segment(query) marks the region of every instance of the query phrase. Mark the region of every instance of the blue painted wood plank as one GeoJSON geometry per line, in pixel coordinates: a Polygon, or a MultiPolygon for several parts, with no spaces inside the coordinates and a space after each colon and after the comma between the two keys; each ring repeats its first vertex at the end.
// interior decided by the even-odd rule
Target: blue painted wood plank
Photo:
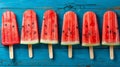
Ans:
{"type": "MultiPolygon", "coordinates": [[[[72,66],[79,67],[107,67],[107,65],[111,66],[112,67],[119,67],[120,63],[120,47],[118,46],[115,47],[115,60],[111,61],[109,58],[109,50],[107,46],[101,46],[95,47],[94,52],[95,50],[95,58],[94,60],[90,60],[89,57],[88,47],[82,47],[80,43],[80,45],[73,46],[73,58],[71,59],[68,58],[67,53],[67,46],[61,46],[60,43],[56,45],[54,45],[54,59],[52,60],[49,59],[48,54],[48,50],[47,45],[42,44],[38,44],[33,46],[34,57],[31,59],[29,59],[28,55],[27,46],[25,45],[15,45],[14,48],[15,58],[14,60],[10,60],[8,55],[9,55],[8,51],[8,47],[2,46],[0,43],[0,66],[11,66],[13,67],[13,65],[16,66],[31,66],[38,65],[42,67],[50,66],[54,67],[58,66],[56,67],[74,67],[72,66]]],[[[98,19],[98,23],[100,32],[100,36],[102,32],[102,21],[104,12],[108,10],[112,10],[116,12],[118,16],[119,26],[119,30],[120,28],[120,0],[111,0],[113,1],[105,0],[104,1],[98,0],[59,0],[33,0],[1,0],[0,3],[0,18],[2,17],[2,13],[6,11],[6,10],[10,10],[14,12],[16,14],[17,18],[18,25],[19,29],[19,34],[21,31],[22,17],[25,10],[29,9],[33,9],[37,14],[39,26],[39,31],[41,31],[41,28],[43,16],[44,12],[49,9],[52,9],[56,11],[58,16],[59,30],[59,42],[61,38],[62,24],[63,20],[63,16],[65,12],[70,10],[74,11],[77,15],[78,16],[79,28],[80,34],[81,36],[83,14],[87,11],[94,11],[96,14],[98,19]]],[[[81,37],[80,35],[80,39],[81,39],[81,37]]],[[[1,28],[1,23],[0,26],[1,28]]],[[[1,44],[1,39],[0,42],[1,44]]]]}

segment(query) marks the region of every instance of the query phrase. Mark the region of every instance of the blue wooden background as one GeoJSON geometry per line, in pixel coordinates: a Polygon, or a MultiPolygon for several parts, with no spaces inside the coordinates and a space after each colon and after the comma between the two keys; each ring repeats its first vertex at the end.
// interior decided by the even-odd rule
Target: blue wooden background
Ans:
{"type": "MultiPolygon", "coordinates": [[[[94,60],[90,60],[89,57],[88,47],[82,47],[80,43],[80,45],[73,46],[73,58],[71,59],[68,58],[67,53],[67,46],[62,46],[59,44],[57,44],[53,46],[54,50],[54,59],[52,60],[49,59],[48,54],[48,50],[47,45],[43,44],[38,44],[33,46],[34,57],[31,59],[29,59],[28,54],[28,50],[26,45],[15,45],[14,48],[14,54],[15,58],[14,60],[10,60],[8,55],[9,55],[8,51],[8,47],[2,46],[0,43],[0,66],[31,66],[38,65],[43,67],[50,66],[55,66],[70,67],[74,66],[79,67],[101,67],[109,65],[109,66],[113,67],[119,67],[120,65],[120,46],[116,46],[115,49],[115,58],[112,62],[109,58],[109,51],[108,46],[99,46],[94,48],[95,55],[95,59],[94,60]]],[[[19,32],[21,32],[21,27],[23,12],[28,9],[32,9],[37,13],[39,26],[39,30],[41,30],[41,26],[44,12],[49,9],[52,9],[56,11],[58,15],[59,31],[59,37],[61,37],[61,30],[62,26],[63,16],[65,12],[71,10],[77,13],[79,24],[79,30],[81,35],[83,14],[87,11],[94,11],[96,14],[98,19],[98,23],[100,31],[100,35],[101,37],[102,27],[102,20],[104,12],[108,10],[112,10],[116,12],[118,16],[119,26],[119,30],[120,28],[120,0],[0,0],[0,18],[2,17],[2,13],[7,10],[9,10],[13,11],[16,15],[19,28],[19,32]]],[[[60,40],[62,38],[59,38],[59,42],[60,40]]],[[[1,28],[1,24],[0,22],[0,26],[1,28]]],[[[81,36],[80,35],[80,40],[81,38],[81,36]]]]}

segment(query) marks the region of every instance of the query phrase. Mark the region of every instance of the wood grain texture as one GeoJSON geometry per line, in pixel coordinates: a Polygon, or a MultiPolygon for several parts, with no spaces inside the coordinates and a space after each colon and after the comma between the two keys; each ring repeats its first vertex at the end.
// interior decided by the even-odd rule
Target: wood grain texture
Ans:
{"type": "MultiPolygon", "coordinates": [[[[59,67],[74,67],[72,66],[79,67],[104,67],[108,67],[108,65],[111,67],[119,67],[120,65],[120,46],[118,46],[114,47],[114,56],[115,56],[114,60],[111,61],[109,57],[109,47],[105,46],[102,46],[94,47],[94,56],[95,56],[94,60],[90,60],[89,55],[88,47],[82,47],[80,43],[80,45],[72,46],[73,48],[73,58],[71,59],[69,59],[67,53],[68,53],[67,46],[61,46],[60,43],[59,44],[53,45],[54,51],[54,59],[52,60],[49,59],[48,50],[48,45],[40,44],[33,45],[33,49],[34,57],[31,59],[29,59],[28,54],[28,46],[26,45],[15,45],[14,48],[14,60],[10,60],[9,57],[9,51],[8,47],[0,45],[0,66],[31,66],[38,65],[44,67],[42,66],[48,67],[46,66],[59,67]]],[[[96,13],[98,19],[98,23],[100,32],[100,36],[101,38],[102,28],[102,20],[104,12],[108,10],[112,10],[116,12],[118,16],[119,26],[119,30],[120,28],[120,0],[103,0],[105,1],[99,0],[0,0],[0,18],[2,17],[2,13],[7,10],[11,10],[12,11],[16,14],[17,18],[18,25],[19,29],[19,32],[21,32],[22,22],[22,17],[25,10],[29,9],[33,9],[36,13],[38,18],[39,28],[40,31],[39,32],[41,31],[42,20],[43,18],[43,14],[46,10],[51,9],[55,10],[58,16],[59,32],[59,42],[61,38],[62,24],[63,20],[63,16],[66,11],[70,10],[74,11],[77,15],[78,16],[78,20],[80,35],[80,39],[81,41],[81,37],[82,23],[83,15],[86,11],[90,11],[90,10],[96,13]]],[[[1,23],[0,26],[1,28],[1,23]]],[[[0,41],[1,43],[1,39],[0,41]]]]}

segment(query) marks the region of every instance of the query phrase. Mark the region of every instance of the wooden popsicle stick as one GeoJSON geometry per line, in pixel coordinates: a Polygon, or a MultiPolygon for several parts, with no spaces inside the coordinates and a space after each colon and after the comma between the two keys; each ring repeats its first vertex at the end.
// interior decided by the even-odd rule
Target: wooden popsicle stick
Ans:
{"type": "Polygon", "coordinates": [[[53,59],[53,51],[52,44],[48,44],[48,48],[49,56],[50,59],[53,59]]]}
{"type": "Polygon", "coordinates": [[[71,58],[72,58],[72,45],[69,45],[68,48],[68,57],[71,58]]]}
{"type": "Polygon", "coordinates": [[[113,60],[114,60],[114,47],[112,46],[110,46],[110,59],[113,60]]]}
{"type": "Polygon", "coordinates": [[[29,58],[32,58],[33,57],[32,46],[31,44],[28,44],[28,46],[29,58]]]}
{"type": "Polygon", "coordinates": [[[90,59],[94,59],[94,53],[93,46],[91,46],[89,47],[90,59]]]}
{"type": "Polygon", "coordinates": [[[10,45],[9,48],[9,55],[10,59],[14,59],[14,54],[13,49],[13,45],[10,45]]]}

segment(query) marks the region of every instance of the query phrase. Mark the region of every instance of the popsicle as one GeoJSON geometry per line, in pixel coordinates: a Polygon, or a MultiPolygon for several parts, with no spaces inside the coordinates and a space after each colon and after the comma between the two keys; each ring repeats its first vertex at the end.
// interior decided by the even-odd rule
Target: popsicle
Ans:
{"type": "Polygon", "coordinates": [[[49,54],[49,58],[52,59],[53,59],[53,53],[52,44],[58,44],[58,29],[57,16],[56,12],[52,10],[47,10],[44,14],[42,26],[41,37],[40,42],[43,43],[48,44],[49,54]]]}
{"type": "Polygon", "coordinates": [[[32,45],[39,43],[39,39],[38,30],[37,18],[36,13],[32,10],[28,10],[24,12],[23,16],[22,27],[21,38],[21,42],[19,43],[28,45],[29,58],[32,58],[33,57],[32,50],[32,45]]]}
{"type": "Polygon", "coordinates": [[[68,45],[68,57],[71,58],[72,58],[72,45],[80,44],[79,43],[79,36],[78,25],[77,16],[74,12],[70,11],[69,11],[65,13],[64,16],[63,24],[62,31],[62,36],[61,45],[68,45]]]}
{"type": "Polygon", "coordinates": [[[15,14],[11,11],[7,11],[3,13],[2,18],[2,22],[1,35],[2,39],[0,40],[2,40],[2,44],[5,46],[9,46],[9,51],[10,59],[14,59],[13,46],[13,45],[18,44],[19,44],[19,39],[18,28],[16,20],[16,18],[15,14]]]}
{"type": "Polygon", "coordinates": [[[100,44],[99,32],[98,28],[98,24],[97,20],[96,15],[94,12],[90,11],[89,11],[85,13],[83,19],[82,33],[82,46],[88,46],[89,47],[90,55],[90,59],[94,59],[94,55],[93,46],[99,46],[100,44]]]}
{"type": "Polygon", "coordinates": [[[118,45],[119,45],[119,34],[118,25],[117,16],[115,12],[111,11],[106,11],[108,12],[105,12],[103,19],[103,24],[102,37],[102,43],[103,45],[107,45],[110,46],[110,59],[113,60],[114,58],[114,51],[113,46],[118,45]]]}

